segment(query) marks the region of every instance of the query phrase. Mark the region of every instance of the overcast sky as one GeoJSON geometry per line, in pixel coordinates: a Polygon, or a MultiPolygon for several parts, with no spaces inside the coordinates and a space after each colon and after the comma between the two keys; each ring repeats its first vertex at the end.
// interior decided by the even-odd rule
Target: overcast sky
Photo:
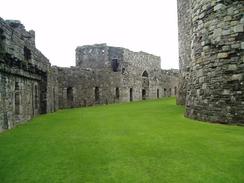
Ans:
{"type": "Polygon", "coordinates": [[[32,29],[36,31],[36,46],[50,61],[52,65],[65,66],[75,66],[75,48],[79,46],[98,43],[106,43],[111,46],[125,47],[133,51],[143,51],[161,56],[162,64],[162,68],[167,69],[174,68],[178,68],[177,17],[177,7],[176,0],[2,0],[0,6],[0,16],[5,19],[18,19],[24,24],[27,30],[32,29]]]}

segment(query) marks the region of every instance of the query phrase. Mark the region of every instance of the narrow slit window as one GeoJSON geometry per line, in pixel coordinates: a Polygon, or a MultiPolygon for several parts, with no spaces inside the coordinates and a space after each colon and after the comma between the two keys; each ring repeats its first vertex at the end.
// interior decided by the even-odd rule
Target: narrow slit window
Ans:
{"type": "Polygon", "coordinates": [[[26,47],[24,47],[24,56],[25,60],[28,60],[26,61],[31,60],[31,53],[30,49],[29,49],[26,47]]]}
{"type": "Polygon", "coordinates": [[[35,102],[35,109],[39,108],[38,107],[38,92],[37,85],[35,85],[35,92],[34,90],[35,94],[34,93],[35,96],[34,98],[35,102]]]}
{"type": "Polygon", "coordinates": [[[15,82],[15,114],[18,115],[20,114],[20,101],[21,103],[20,98],[19,83],[17,82],[15,82]]]}

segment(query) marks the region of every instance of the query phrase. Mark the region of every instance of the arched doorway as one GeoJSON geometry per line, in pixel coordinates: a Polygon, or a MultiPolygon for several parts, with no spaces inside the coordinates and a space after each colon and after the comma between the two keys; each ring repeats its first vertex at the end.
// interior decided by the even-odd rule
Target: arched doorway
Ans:
{"type": "Polygon", "coordinates": [[[142,100],[146,100],[149,96],[149,75],[147,71],[145,70],[142,74],[142,100]]]}

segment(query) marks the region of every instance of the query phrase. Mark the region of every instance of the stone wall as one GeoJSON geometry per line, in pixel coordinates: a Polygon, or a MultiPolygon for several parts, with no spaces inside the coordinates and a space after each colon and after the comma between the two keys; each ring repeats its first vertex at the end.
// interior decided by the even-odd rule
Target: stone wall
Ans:
{"type": "Polygon", "coordinates": [[[5,21],[0,18],[0,90],[0,131],[14,127],[17,124],[29,120],[36,115],[53,111],[49,106],[52,98],[49,84],[52,85],[50,78],[52,78],[49,74],[51,70],[51,66],[48,60],[40,51],[35,48],[35,31],[26,31],[23,25],[18,21],[11,21],[9,20],[5,21]]]}
{"type": "Polygon", "coordinates": [[[174,76],[171,71],[163,72],[160,67],[160,57],[155,56],[144,52],[134,52],[124,48],[107,46],[106,44],[96,44],[94,45],[89,45],[77,47],[76,52],[76,67],[66,68],[59,68],[59,106],[63,108],[86,106],[98,104],[106,104],[118,102],[125,102],[160,98],[164,96],[175,96],[175,92],[172,90],[177,90],[178,80],[178,70],[174,76]],[[96,99],[96,94],[98,94],[98,99],[96,99]],[[169,92],[166,95],[165,90],[169,92]]]}
{"type": "MultiPolygon", "coordinates": [[[[244,2],[241,0],[196,0],[191,2],[191,20],[192,24],[191,29],[191,60],[189,64],[189,78],[187,81],[186,116],[195,119],[206,121],[237,124],[244,124],[244,50],[244,19],[243,15],[244,9],[244,2]]],[[[188,55],[188,51],[185,51],[180,43],[180,49],[188,55]]],[[[179,3],[186,2],[183,0],[179,3]]],[[[181,26],[179,26],[180,30],[181,32],[181,26]]],[[[179,39],[185,39],[183,37],[179,39]]],[[[184,68],[180,68],[184,71],[184,68]]]]}
{"type": "Polygon", "coordinates": [[[191,61],[191,33],[192,35],[191,26],[192,28],[191,19],[191,0],[177,0],[178,8],[178,24],[179,28],[178,32],[179,44],[179,65],[180,69],[179,80],[180,80],[179,85],[179,91],[177,99],[177,104],[184,105],[185,103],[187,87],[187,82],[189,75],[189,65],[191,61]]]}
{"type": "Polygon", "coordinates": [[[77,66],[68,68],[63,68],[51,65],[49,61],[35,46],[35,31],[26,31],[20,21],[12,20],[4,20],[0,18],[0,119],[0,131],[12,128],[18,124],[29,120],[38,115],[56,111],[60,108],[69,108],[90,106],[100,104],[107,104],[160,98],[162,97],[175,96],[177,92],[178,78],[178,71],[173,70],[165,71],[161,70],[160,65],[160,57],[155,56],[144,52],[134,52],[124,48],[107,46],[106,44],[100,44],[77,47],[76,52],[76,62],[77,66]]]}
{"type": "Polygon", "coordinates": [[[103,70],[97,70],[85,69],[78,67],[73,67],[69,68],[59,68],[59,92],[60,90],[59,97],[59,104],[60,108],[64,108],[81,107],[90,106],[98,104],[107,104],[116,102],[115,89],[120,86],[120,79],[117,73],[110,72],[103,70]],[[97,99],[95,96],[95,91],[97,87],[97,99]]]}

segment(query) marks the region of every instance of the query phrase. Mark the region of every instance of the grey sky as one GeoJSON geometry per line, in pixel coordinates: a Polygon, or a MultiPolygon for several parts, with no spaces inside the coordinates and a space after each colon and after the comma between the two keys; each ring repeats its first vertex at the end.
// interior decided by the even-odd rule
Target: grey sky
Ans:
{"type": "Polygon", "coordinates": [[[177,9],[176,0],[97,0],[6,0],[1,1],[1,12],[0,16],[5,19],[19,19],[25,26],[27,30],[32,29],[36,31],[36,43],[37,47],[44,55],[48,57],[53,65],[64,66],[70,66],[75,64],[75,48],[78,46],[99,43],[107,43],[108,45],[128,48],[134,51],[145,51],[160,56],[162,61],[162,68],[166,69],[173,68],[178,68],[177,17],[177,9]]]}

